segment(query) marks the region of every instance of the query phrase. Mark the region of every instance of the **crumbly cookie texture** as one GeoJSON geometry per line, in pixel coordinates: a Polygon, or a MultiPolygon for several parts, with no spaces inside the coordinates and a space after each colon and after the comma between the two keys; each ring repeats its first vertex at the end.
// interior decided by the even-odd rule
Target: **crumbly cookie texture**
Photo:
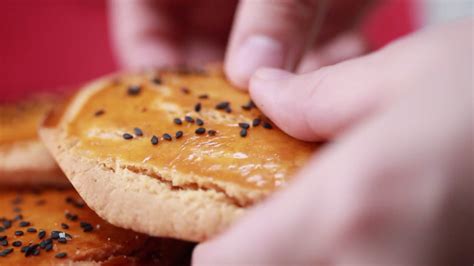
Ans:
{"type": "Polygon", "coordinates": [[[156,236],[162,236],[194,241],[202,241],[225,229],[249,207],[260,201],[277,189],[286,185],[295,171],[307,160],[318,145],[296,140],[283,133],[257,109],[247,93],[235,89],[225,79],[220,70],[196,71],[165,70],[145,73],[116,75],[95,81],[81,89],[68,104],[52,113],[45,121],[40,131],[41,137],[71,182],[91,208],[112,224],[156,236]]]}

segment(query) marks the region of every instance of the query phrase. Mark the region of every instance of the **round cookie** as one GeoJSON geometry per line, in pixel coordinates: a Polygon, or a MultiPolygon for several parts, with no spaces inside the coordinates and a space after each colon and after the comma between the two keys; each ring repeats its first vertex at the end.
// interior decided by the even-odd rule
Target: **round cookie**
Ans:
{"type": "Polygon", "coordinates": [[[260,201],[277,189],[286,185],[296,170],[303,165],[318,145],[296,140],[281,131],[258,110],[247,93],[233,88],[219,70],[194,71],[164,70],[146,73],[116,75],[95,81],[82,88],[65,107],[52,113],[45,121],[40,131],[42,138],[71,182],[91,208],[112,224],[156,236],[163,236],[195,241],[205,240],[226,228],[249,207],[260,201]]]}

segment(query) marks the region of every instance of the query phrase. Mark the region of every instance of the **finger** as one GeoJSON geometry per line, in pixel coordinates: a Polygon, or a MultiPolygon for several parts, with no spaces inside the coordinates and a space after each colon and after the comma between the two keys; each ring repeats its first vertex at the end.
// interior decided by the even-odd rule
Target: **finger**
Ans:
{"type": "Polygon", "coordinates": [[[121,65],[127,68],[143,68],[176,65],[183,63],[183,59],[180,54],[179,39],[180,28],[176,20],[171,9],[164,3],[151,0],[139,0],[135,1],[119,0],[109,1],[109,10],[112,38],[115,49],[121,65]]]}
{"type": "Polygon", "coordinates": [[[306,52],[297,68],[297,73],[304,73],[316,70],[322,67],[331,65],[360,56],[368,51],[368,46],[365,40],[361,34],[355,31],[351,31],[338,36],[333,40],[321,47],[316,47],[306,52]]]}
{"type": "Polygon", "coordinates": [[[410,37],[400,39],[381,50],[365,56],[347,61],[309,73],[300,75],[295,75],[279,70],[264,69],[256,73],[250,81],[250,93],[257,106],[285,132],[297,138],[310,141],[330,138],[335,136],[356,123],[369,116],[376,110],[390,101],[409,91],[413,82],[423,82],[423,86],[431,87],[436,86],[448,79],[433,79],[439,73],[446,73],[446,76],[459,74],[446,64],[439,64],[440,60],[459,61],[459,69],[471,69],[465,66],[468,62],[465,55],[457,51],[463,51],[470,41],[463,34],[471,21],[467,20],[453,23],[456,27],[449,24],[438,29],[426,30],[410,37]],[[459,50],[452,50],[441,41],[447,38],[455,38],[465,40],[459,42],[459,50]],[[433,42],[432,46],[425,46],[429,42],[433,42]],[[441,54],[437,57],[432,55],[441,54]]]}
{"type": "Polygon", "coordinates": [[[277,0],[273,1],[255,0],[242,0],[239,5],[226,55],[225,70],[230,80],[239,87],[246,87],[250,77],[258,67],[274,67],[292,70],[300,59],[307,46],[314,38],[318,13],[318,3],[324,2],[319,0],[277,0]]]}
{"type": "MultiPolygon", "coordinates": [[[[408,100],[399,101],[350,132],[324,151],[299,173],[290,187],[252,210],[233,228],[213,240],[197,246],[192,259],[195,265],[251,264],[256,265],[363,265],[372,264],[405,265],[430,264],[431,260],[437,261],[436,246],[425,243],[442,243],[437,237],[452,230],[450,226],[438,227],[443,208],[442,199],[451,197],[456,190],[453,186],[457,182],[445,177],[462,177],[457,175],[459,165],[471,165],[464,146],[472,140],[472,128],[468,125],[470,105],[469,90],[459,95],[444,88],[434,91],[429,88],[410,87],[416,94],[408,100]],[[450,158],[461,158],[463,163],[449,164],[450,158]],[[427,99],[427,92],[433,97],[427,99]]],[[[468,240],[470,236],[463,236],[461,241],[468,240]]],[[[470,173],[464,173],[465,182],[470,173]]],[[[449,251],[441,256],[450,256],[449,251]]]]}
{"type": "Polygon", "coordinates": [[[273,69],[262,69],[256,72],[250,83],[250,93],[257,106],[274,122],[284,131],[290,135],[303,140],[312,141],[331,138],[381,105],[389,93],[386,85],[379,80],[380,72],[373,68],[373,57],[365,57],[360,59],[321,69],[317,71],[300,75],[296,75],[273,69]]]}

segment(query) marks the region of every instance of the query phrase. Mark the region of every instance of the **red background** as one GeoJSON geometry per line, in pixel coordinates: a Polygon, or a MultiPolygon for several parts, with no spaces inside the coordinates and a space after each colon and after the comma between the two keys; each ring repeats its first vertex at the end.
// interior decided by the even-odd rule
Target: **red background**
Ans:
{"type": "MultiPolygon", "coordinates": [[[[20,98],[34,91],[41,91],[62,90],[118,69],[110,45],[105,0],[0,0],[0,101],[8,101],[20,98]]],[[[379,6],[372,11],[364,24],[364,33],[372,46],[376,49],[399,36],[406,34],[414,29],[413,7],[412,0],[388,0],[380,2],[379,6]]]]}

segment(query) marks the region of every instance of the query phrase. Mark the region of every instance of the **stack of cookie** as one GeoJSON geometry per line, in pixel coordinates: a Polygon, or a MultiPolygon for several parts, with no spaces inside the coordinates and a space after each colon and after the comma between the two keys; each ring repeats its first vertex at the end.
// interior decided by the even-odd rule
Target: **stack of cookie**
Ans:
{"type": "MultiPolygon", "coordinates": [[[[227,228],[251,207],[291,181],[290,177],[307,161],[319,144],[297,141],[285,134],[260,112],[247,93],[232,87],[226,80],[220,69],[209,68],[205,70],[176,69],[113,75],[89,83],[61,104],[56,104],[41,121],[39,132],[41,143],[32,135],[27,142],[34,140],[40,147],[43,142],[78,194],[70,189],[59,191],[45,190],[38,195],[28,192],[18,198],[28,208],[10,202],[18,199],[10,192],[3,195],[1,210],[9,210],[3,215],[10,223],[6,247],[0,246],[0,251],[6,258],[33,257],[38,253],[37,260],[43,254],[49,259],[78,261],[91,260],[95,261],[156,259],[181,264],[177,259],[189,258],[193,242],[205,241],[227,228]],[[190,242],[172,241],[152,237],[166,237],[190,242]],[[42,239],[37,238],[41,229],[47,235],[42,239]],[[18,247],[12,246],[13,241],[22,241],[18,247]],[[39,217],[37,223],[31,217],[39,217]]],[[[10,160],[4,162],[0,174],[5,183],[47,183],[63,186],[65,182],[45,148],[43,154],[27,155],[42,159],[31,158],[23,165],[39,175],[39,169],[44,171],[47,159],[51,166],[44,178],[35,178],[31,175],[20,175],[16,166],[16,174],[4,165],[22,161],[27,157],[12,149],[1,154],[10,160]]],[[[13,125],[2,135],[10,145],[27,141],[18,138],[13,125]]]]}
{"type": "Polygon", "coordinates": [[[73,188],[37,135],[37,127],[48,111],[61,101],[58,97],[41,95],[19,102],[0,105],[0,255],[0,265],[38,265],[77,264],[112,265],[184,265],[189,264],[193,243],[183,241],[153,237],[114,226],[100,218],[96,213],[89,208],[73,188]]]}

